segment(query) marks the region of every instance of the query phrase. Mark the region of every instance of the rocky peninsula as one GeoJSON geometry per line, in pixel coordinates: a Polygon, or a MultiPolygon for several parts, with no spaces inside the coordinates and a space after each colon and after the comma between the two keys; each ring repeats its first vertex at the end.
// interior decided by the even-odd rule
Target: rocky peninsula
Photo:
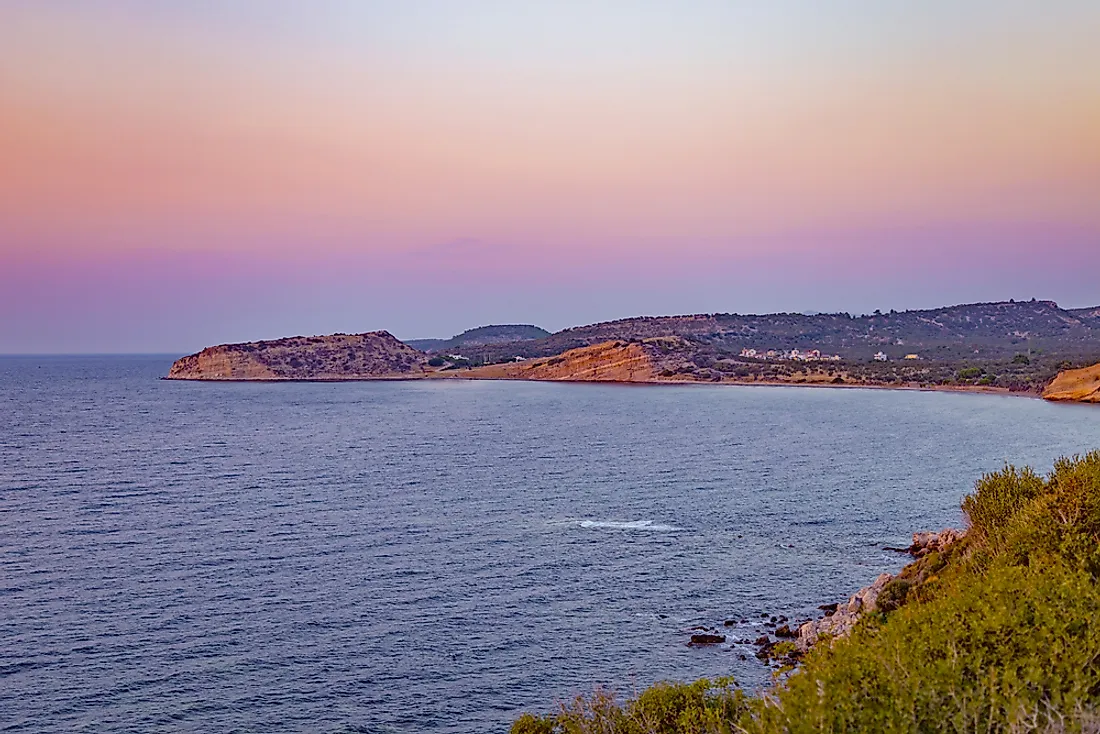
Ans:
{"type": "Polygon", "coordinates": [[[222,381],[350,380],[412,378],[424,376],[428,360],[428,356],[404,344],[384,330],[357,334],[336,334],[327,336],[295,337],[274,340],[214,346],[177,360],[170,369],[166,379],[222,381]]]}

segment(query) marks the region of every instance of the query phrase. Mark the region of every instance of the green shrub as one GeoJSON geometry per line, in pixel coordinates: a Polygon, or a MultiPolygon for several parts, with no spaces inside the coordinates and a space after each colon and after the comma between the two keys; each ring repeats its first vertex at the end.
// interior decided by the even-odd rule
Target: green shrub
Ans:
{"type": "Polygon", "coordinates": [[[1043,571],[1016,567],[996,568],[978,583],[959,583],[931,602],[906,606],[879,623],[872,619],[857,628],[850,638],[814,650],[800,669],[769,697],[752,701],[752,712],[740,722],[748,732],[846,732],[1002,731],[1026,725],[1032,718],[1039,722],[1052,711],[1072,712],[1083,704],[1095,705],[1100,687],[1100,627],[1090,621],[1100,617],[1100,590],[1091,578],[1060,565],[1043,571]]]}
{"type": "Polygon", "coordinates": [[[1053,562],[1064,561],[1086,571],[1094,577],[1100,576],[1100,452],[1093,452],[1083,457],[1059,460],[1039,494],[1021,511],[1015,514],[1003,533],[1001,552],[1006,562],[1039,567],[1053,562]]]}
{"type": "Polygon", "coordinates": [[[734,724],[746,710],[746,698],[731,679],[723,678],[713,682],[703,679],[690,684],[664,682],[653,685],[625,704],[619,706],[613,694],[601,690],[589,697],[579,697],[569,704],[562,705],[559,712],[542,717],[526,714],[514,723],[511,730],[512,734],[732,734],[734,724]]]}
{"type": "Polygon", "coordinates": [[[1028,503],[1043,491],[1044,481],[1029,468],[1021,470],[1007,465],[1003,470],[984,475],[977,483],[974,493],[963,499],[962,508],[968,522],[967,534],[971,545],[997,550],[1001,545],[1009,521],[1028,503]]]}
{"type": "Polygon", "coordinates": [[[877,603],[878,608],[884,612],[890,612],[895,610],[904,604],[910,590],[915,584],[914,580],[902,578],[895,578],[886,584],[883,588],[878,598],[877,603]]]}

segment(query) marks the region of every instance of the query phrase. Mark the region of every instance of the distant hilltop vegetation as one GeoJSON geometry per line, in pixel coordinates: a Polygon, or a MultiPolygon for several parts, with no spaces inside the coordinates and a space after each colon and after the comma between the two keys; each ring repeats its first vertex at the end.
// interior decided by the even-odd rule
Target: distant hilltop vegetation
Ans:
{"type": "Polygon", "coordinates": [[[532,325],[493,325],[472,329],[447,340],[411,340],[404,344],[385,331],[361,334],[302,337],[211,347],[174,363],[169,379],[211,380],[328,380],[442,378],[646,382],[689,382],[869,386],[1026,392],[1055,399],[1097,402],[1097,372],[1075,371],[1100,362],[1100,307],[1066,310],[1050,300],[969,304],[938,309],[853,315],[846,314],[709,314],[631,318],[571,328],[553,334],[532,325]]]}
{"type": "Polygon", "coordinates": [[[765,350],[817,349],[836,352],[846,359],[868,359],[880,352],[895,360],[915,352],[929,358],[960,359],[971,357],[976,351],[985,358],[1010,357],[1021,351],[1044,350],[1075,357],[1094,356],[1100,348],[1100,307],[1064,311],[1051,301],[1011,301],[854,316],[845,313],[809,315],[790,313],[760,315],[710,314],[631,318],[571,328],[520,344],[487,344],[466,355],[492,363],[508,356],[537,357],[550,356],[566,350],[608,341],[677,336],[694,341],[718,353],[740,352],[744,347],[765,350]]]}
{"type": "Polygon", "coordinates": [[[449,339],[420,339],[406,340],[405,343],[414,348],[429,353],[455,352],[465,348],[487,346],[539,339],[550,336],[551,332],[533,325],[490,325],[470,329],[449,339]]]}

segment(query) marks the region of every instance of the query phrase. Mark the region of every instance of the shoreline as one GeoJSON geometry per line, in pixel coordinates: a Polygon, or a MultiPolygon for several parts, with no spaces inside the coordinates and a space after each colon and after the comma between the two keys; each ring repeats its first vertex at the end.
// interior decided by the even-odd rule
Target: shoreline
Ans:
{"type": "Polygon", "coordinates": [[[798,382],[763,380],[748,381],[742,380],[730,380],[708,381],[667,379],[633,380],[542,379],[502,377],[466,376],[461,374],[445,375],[434,373],[418,379],[458,379],[472,381],[506,381],[586,384],[637,385],[688,385],[754,387],[800,387],[850,389],[868,389],[985,394],[1041,399],[1041,394],[1029,391],[1012,391],[1007,388],[985,386],[933,385],[924,386],[911,384],[899,385],[848,382],[844,383],[818,382],[798,382]]]}
{"type": "MultiPolygon", "coordinates": [[[[655,386],[682,386],[687,385],[753,387],[794,387],[939,392],[995,395],[1038,399],[1042,399],[1040,394],[1029,391],[1014,391],[1001,387],[949,385],[891,385],[871,383],[847,382],[842,384],[827,382],[797,382],[766,380],[731,380],[709,381],[664,379],[634,380],[539,379],[464,375],[456,370],[448,373],[436,372],[412,376],[332,377],[290,378],[277,377],[257,378],[219,378],[162,376],[158,380],[178,382],[221,383],[329,383],[352,382],[412,382],[426,380],[450,380],[553,383],[655,386]]],[[[1047,401],[1052,402],[1075,402],[1071,401],[1047,401]]]]}

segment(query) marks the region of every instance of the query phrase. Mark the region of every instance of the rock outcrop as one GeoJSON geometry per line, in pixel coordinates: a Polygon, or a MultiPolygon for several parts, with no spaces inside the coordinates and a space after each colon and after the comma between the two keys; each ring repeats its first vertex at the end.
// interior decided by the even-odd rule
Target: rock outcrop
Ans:
{"type": "Polygon", "coordinates": [[[938,532],[918,532],[913,534],[913,541],[907,552],[916,558],[921,558],[933,552],[941,552],[949,546],[962,539],[965,535],[965,531],[949,528],[938,532]]]}
{"type": "Polygon", "coordinates": [[[892,574],[884,573],[878,576],[872,584],[861,589],[845,603],[837,605],[836,611],[819,620],[813,620],[805,623],[799,628],[796,646],[799,651],[805,652],[823,637],[842,638],[848,635],[864,613],[876,611],[878,598],[884,588],[893,578],[892,574]]]}
{"type": "Polygon", "coordinates": [[[425,373],[428,356],[399,341],[385,330],[360,334],[339,334],[324,336],[282,338],[277,340],[215,346],[176,360],[166,379],[197,380],[353,380],[422,377],[425,373]]]}
{"type": "MultiPolygon", "coordinates": [[[[965,532],[951,528],[938,532],[917,532],[912,535],[912,545],[906,550],[918,560],[905,568],[896,577],[886,573],[880,574],[871,585],[861,589],[844,603],[821,605],[826,614],[824,618],[807,622],[799,627],[796,643],[797,650],[803,653],[824,637],[835,639],[848,636],[863,614],[880,610],[879,601],[884,589],[892,580],[898,579],[898,583],[912,583],[914,572],[926,567],[930,559],[926,557],[933,553],[942,553],[965,537],[965,532]]],[[[881,611],[888,612],[899,603],[895,601],[885,603],[881,611]]]]}
{"type": "Polygon", "coordinates": [[[707,645],[720,644],[726,642],[726,636],[717,634],[703,633],[699,634],[693,634],[688,645],[707,645]]]}
{"type": "Polygon", "coordinates": [[[1089,367],[1067,370],[1059,373],[1043,392],[1042,398],[1053,401],[1065,401],[1095,403],[1100,403],[1100,364],[1089,367]]]}
{"type": "Polygon", "coordinates": [[[635,342],[611,341],[567,351],[552,357],[490,365],[464,371],[458,376],[477,379],[505,379],[571,381],[652,382],[658,380],[660,359],[663,352],[672,350],[682,341],[674,336],[635,342]]]}

